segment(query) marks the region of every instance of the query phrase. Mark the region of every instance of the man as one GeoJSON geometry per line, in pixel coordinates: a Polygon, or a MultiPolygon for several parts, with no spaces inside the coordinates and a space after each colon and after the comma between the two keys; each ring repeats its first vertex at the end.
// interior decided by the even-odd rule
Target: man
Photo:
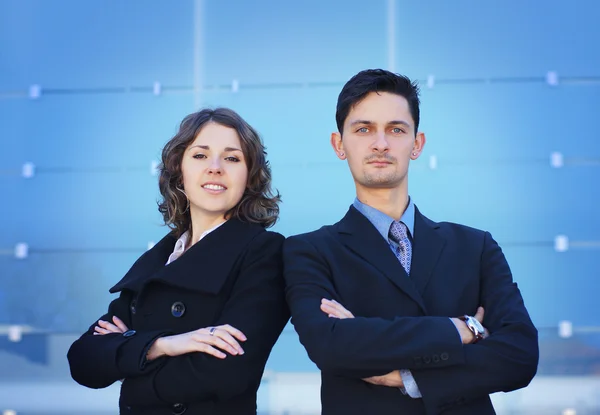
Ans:
{"type": "Polygon", "coordinates": [[[500,391],[510,391],[527,386],[537,371],[538,355],[537,332],[531,321],[502,251],[489,233],[453,223],[434,222],[421,214],[408,194],[408,164],[419,157],[427,140],[419,130],[419,88],[407,78],[382,70],[366,70],[355,75],[343,88],[338,98],[336,117],[338,131],[331,135],[331,144],[338,158],[347,161],[355,183],[357,197],[344,218],[334,225],[288,239],[284,246],[284,256],[287,297],[292,313],[292,322],[311,359],[322,371],[321,397],[323,414],[471,414],[476,415],[495,414],[488,394],[500,391]]]}

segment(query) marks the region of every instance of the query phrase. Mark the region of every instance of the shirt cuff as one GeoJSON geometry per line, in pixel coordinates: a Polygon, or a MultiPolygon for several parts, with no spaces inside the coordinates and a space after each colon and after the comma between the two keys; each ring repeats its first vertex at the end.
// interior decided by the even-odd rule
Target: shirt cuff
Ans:
{"type": "Polygon", "coordinates": [[[410,370],[401,369],[400,372],[404,386],[401,390],[402,392],[415,399],[422,398],[422,396],[418,386],[410,370]]]}

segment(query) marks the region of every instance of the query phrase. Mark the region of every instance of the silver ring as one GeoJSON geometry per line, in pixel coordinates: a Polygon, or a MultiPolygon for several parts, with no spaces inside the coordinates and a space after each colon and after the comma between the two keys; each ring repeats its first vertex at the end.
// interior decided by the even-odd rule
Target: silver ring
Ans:
{"type": "Polygon", "coordinates": [[[209,330],[209,334],[210,336],[214,336],[214,333],[216,329],[216,327],[211,327],[209,330]]]}

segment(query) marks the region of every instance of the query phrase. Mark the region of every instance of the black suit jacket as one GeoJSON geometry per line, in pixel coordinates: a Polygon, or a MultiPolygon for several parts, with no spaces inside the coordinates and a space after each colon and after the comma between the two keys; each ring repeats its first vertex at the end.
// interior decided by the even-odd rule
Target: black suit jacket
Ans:
{"type": "Polygon", "coordinates": [[[108,313],[100,318],[109,322],[115,314],[137,333],[129,338],[119,334],[96,336],[92,335],[95,322],[70,348],[68,356],[72,377],[80,384],[93,388],[106,387],[121,379],[125,379],[121,387],[120,408],[122,414],[171,414],[186,410],[185,414],[256,414],[256,394],[268,356],[290,315],[285,302],[281,255],[283,236],[258,226],[231,219],[199,241],[174,262],[164,266],[177,240],[170,234],[141,256],[121,281],[110,290],[121,295],[109,305],[108,313]],[[144,357],[151,343],[159,336],[182,333],[220,324],[229,324],[241,330],[247,337],[247,341],[241,344],[246,354],[235,356],[229,355],[223,360],[201,353],[192,353],[175,357],[165,357],[146,363],[144,357]]]}
{"type": "Polygon", "coordinates": [[[537,332],[530,319],[501,249],[488,233],[457,224],[431,222],[416,209],[411,273],[409,277],[383,238],[365,216],[352,207],[339,223],[313,232],[288,238],[284,246],[284,271],[288,303],[292,312],[292,322],[309,356],[323,372],[321,394],[323,414],[465,414],[482,415],[494,413],[488,394],[499,391],[509,391],[526,386],[536,373],[538,358],[537,332]],[[455,327],[449,318],[465,314],[474,315],[479,305],[485,307],[485,325],[491,333],[490,337],[476,344],[463,346],[455,327]],[[360,380],[365,377],[385,374],[397,369],[410,369],[424,398],[412,399],[396,388],[373,385],[360,380]],[[336,299],[357,317],[341,320],[330,318],[320,310],[321,298],[336,299]]]}

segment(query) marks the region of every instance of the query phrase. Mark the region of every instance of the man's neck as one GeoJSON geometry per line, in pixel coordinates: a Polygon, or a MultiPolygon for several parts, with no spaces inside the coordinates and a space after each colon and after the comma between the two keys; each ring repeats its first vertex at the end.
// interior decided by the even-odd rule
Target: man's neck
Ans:
{"type": "Polygon", "coordinates": [[[408,193],[406,187],[399,187],[392,189],[357,188],[357,197],[361,202],[378,210],[384,213],[398,221],[402,216],[408,205],[408,193]]]}

